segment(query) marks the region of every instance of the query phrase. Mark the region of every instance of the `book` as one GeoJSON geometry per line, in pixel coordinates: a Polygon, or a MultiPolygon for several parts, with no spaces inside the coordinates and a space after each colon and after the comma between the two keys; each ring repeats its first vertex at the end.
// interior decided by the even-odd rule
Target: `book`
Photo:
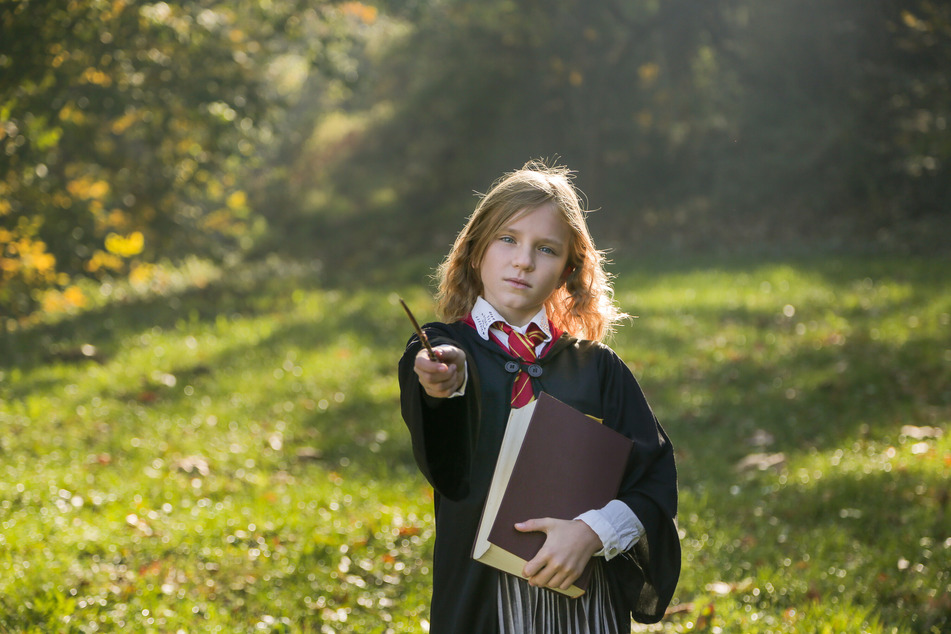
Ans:
{"type": "MultiPolygon", "coordinates": [[[[539,532],[519,532],[513,527],[516,522],[547,517],[570,520],[589,510],[599,509],[616,497],[634,441],[544,392],[536,400],[511,412],[472,551],[472,558],[520,578],[525,564],[535,556],[545,542],[546,534],[539,532]]],[[[571,588],[557,591],[572,597],[580,596],[587,588],[593,567],[593,560],[571,588]]]]}

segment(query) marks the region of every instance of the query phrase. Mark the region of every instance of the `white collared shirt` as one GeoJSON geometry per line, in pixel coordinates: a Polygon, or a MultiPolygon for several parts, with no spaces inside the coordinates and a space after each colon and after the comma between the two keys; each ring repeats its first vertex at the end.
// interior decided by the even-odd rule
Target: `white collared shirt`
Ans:
{"type": "MultiPolygon", "coordinates": [[[[495,323],[500,322],[508,323],[488,301],[479,296],[471,312],[471,316],[477,331],[481,338],[488,341],[490,333],[508,349],[508,336],[500,329],[493,327],[495,323]]],[[[529,326],[534,323],[541,329],[545,336],[543,340],[536,346],[536,355],[540,354],[552,339],[552,334],[549,319],[548,321],[546,308],[543,306],[528,323],[520,327],[509,325],[516,331],[522,334],[526,333],[529,326]]]]}
{"type": "MultiPolygon", "coordinates": [[[[608,560],[630,549],[641,537],[644,533],[643,525],[628,505],[616,498],[600,509],[589,510],[575,518],[585,522],[597,535],[602,542],[603,548],[595,554],[608,560]]],[[[491,335],[508,349],[508,335],[500,329],[493,327],[499,321],[507,322],[487,300],[479,296],[471,312],[471,316],[477,331],[481,338],[488,341],[491,335]]],[[[553,338],[546,310],[544,306],[528,323],[521,327],[510,326],[515,330],[524,334],[531,323],[535,323],[545,334],[545,339],[536,347],[536,354],[540,354],[553,338]]],[[[464,395],[468,379],[468,373],[466,364],[464,381],[461,387],[450,398],[464,395]]]]}

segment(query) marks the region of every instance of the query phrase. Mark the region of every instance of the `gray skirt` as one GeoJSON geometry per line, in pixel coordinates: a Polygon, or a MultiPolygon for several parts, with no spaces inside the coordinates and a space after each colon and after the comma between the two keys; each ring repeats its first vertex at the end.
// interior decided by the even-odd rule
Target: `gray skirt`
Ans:
{"type": "Polygon", "coordinates": [[[553,591],[529,585],[523,578],[499,572],[498,597],[499,625],[500,634],[616,634],[630,631],[630,624],[626,622],[624,630],[617,621],[605,575],[603,571],[603,559],[597,558],[588,590],[580,597],[573,599],[553,591]]]}

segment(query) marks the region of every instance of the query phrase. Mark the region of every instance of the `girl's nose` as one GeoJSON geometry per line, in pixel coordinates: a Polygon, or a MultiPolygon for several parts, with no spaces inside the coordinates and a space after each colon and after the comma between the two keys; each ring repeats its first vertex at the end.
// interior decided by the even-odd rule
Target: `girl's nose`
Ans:
{"type": "Polygon", "coordinates": [[[530,270],[534,268],[534,263],[533,250],[527,249],[519,249],[514,255],[513,263],[517,268],[525,270],[530,270]]]}

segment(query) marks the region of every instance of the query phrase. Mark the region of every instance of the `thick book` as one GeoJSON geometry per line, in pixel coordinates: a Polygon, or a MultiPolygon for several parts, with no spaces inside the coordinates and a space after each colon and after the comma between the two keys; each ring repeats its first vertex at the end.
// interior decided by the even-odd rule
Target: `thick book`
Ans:
{"type": "MultiPolygon", "coordinates": [[[[630,439],[546,393],[541,393],[535,401],[511,411],[471,556],[478,561],[520,577],[525,564],[535,556],[545,542],[546,534],[539,532],[519,532],[513,527],[517,522],[547,517],[570,520],[589,510],[601,508],[617,496],[633,443],[630,439]]],[[[581,576],[569,590],[556,590],[571,597],[581,596],[587,588],[593,566],[591,561],[581,576]]]]}

